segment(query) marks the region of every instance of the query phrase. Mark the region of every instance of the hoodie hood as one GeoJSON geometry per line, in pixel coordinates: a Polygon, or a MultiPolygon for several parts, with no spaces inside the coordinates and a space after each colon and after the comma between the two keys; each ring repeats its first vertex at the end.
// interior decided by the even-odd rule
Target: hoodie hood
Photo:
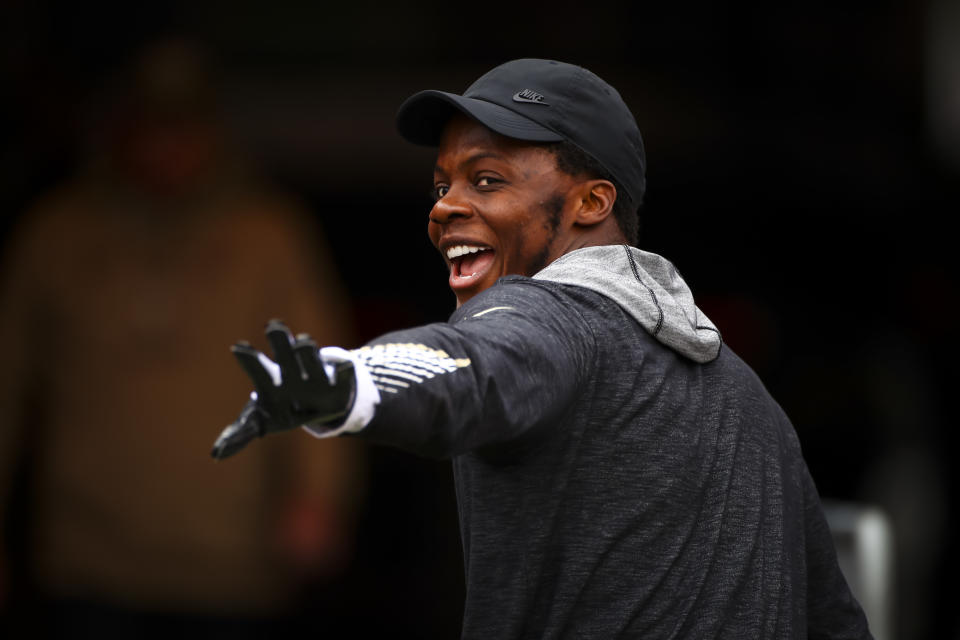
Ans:
{"type": "Polygon", "coordinates": [[[564,255],[533,276],[537,279],[587,288],[612,299],[640,323],[642,327],[661,343],[682,355],[699,363],[710,362],[719,355],[722,342],[718,329],[695,304],[691,291],[674,266],[662,256],[625,245],[606,245],[579,249],[564,255]]]}

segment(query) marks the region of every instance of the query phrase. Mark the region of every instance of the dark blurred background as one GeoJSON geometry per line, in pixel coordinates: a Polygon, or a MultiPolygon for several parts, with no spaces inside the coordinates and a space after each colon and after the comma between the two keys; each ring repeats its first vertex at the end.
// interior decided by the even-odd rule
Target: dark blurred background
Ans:
{"type": "MultiPolygon", "coordinates": [[[[425,236],[433,152],[405,144],[393,130],[393,113],[405,97],[425,87],[461,91],[488,68],[514,57],[549,57],[585,65],[618,88],[635,113],[648,149],[648,188],[639,245],[674,261],[729,344],[754,367],[793,420],[823,497],[881,507],[892,523],[895,547],[894,626],[897,639],[960,637],[954,597],[958,560],[953,539],[957,476],[951,445],[958,283],[949,221],[960,204],[960,4],[952,0],[649,3],[606,0],[466,6],[447,3],[180,2],[92,3],[5,0],[0,21],[3,85],[0,173],[0,228],[7,239],[36,199],[79,169],[110,80],[142,45],[158,37],[177,36],[202,44],[214,62],[224,125],[259,172],[304,203],[322,227],[349,297],[358,343],[391,329],[445,319],[453,307],[442,264],[425,236]]],[[[314,629],[323,630],[325,615],[348,621],[363,633],[426,638],[457,637],[462,596],[462,568],[450,466],[378,448],[369,452],[369,477],[355,559],[334,596],[327,586],[305,594],[299,606],[314,629]]],[[[30,501],[22,500],[9,509],[8,546],[29,545],[29,533],[16,528],[30,501]]],[[[240,336],[224,335],[225,348],[240,336]]],[[[13,586],[29,591],[29,579],[13,586]]]]}

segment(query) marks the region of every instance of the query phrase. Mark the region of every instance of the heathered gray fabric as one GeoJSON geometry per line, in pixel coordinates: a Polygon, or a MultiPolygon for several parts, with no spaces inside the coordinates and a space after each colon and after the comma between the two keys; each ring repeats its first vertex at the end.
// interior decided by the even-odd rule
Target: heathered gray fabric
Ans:
{"type": "Polygon", "coordinates": [[[681,354],[697,362],[708,362],[718,356],[721,345],[720,334],[716,327],[695,305],[692,293],[672,263],[659,255],[624,245],[606,245],[580,249],[563,255],[532,278],[585,287],[613,299],[641,324],[656,339],[681,354]]]}
{"type": "MultiPolygon", "coordinates": [[[[409,359],[381,356],[373,367],[382,389],[382,404],[361,437],[427,455],[453,458],[466,574],[463,637],[472,639],[621,638],[814,638],[870,638],[865,621],[840,572],[819,499],[790,422],[753,372],[726,347],[702,364],[658,342],[619,301],[582,286],[511,276],[464,304],[447,322],[391,333],[372,344],[422,350],[438,365],[412,367],[409,359]]],[[[610,279],[625,278],[613,268],[610,279]]]]}

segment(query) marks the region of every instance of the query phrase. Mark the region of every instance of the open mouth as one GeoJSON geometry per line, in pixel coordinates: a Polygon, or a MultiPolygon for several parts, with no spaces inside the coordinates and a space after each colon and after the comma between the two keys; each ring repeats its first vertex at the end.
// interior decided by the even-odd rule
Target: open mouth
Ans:
{"type": "Polygon", "coordinates": [[[446,249],[445,254],[450,263],[450,286],[454,289],[469,286],[489,269],[494,259],[494,251],[489,247],[474,245],[456,245],[446,249]]]}

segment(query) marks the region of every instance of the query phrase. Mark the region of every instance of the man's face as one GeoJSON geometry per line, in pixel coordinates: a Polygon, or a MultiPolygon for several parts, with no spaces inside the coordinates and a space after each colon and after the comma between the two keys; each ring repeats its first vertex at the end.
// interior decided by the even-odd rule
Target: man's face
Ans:
{"type": "Polygon", "coordinates": [[[450,270],[449,285],[456,295],[459,306],[496,282],[501,276],[512,274],[531,276],[564,253],[570,243],[569,211],[565,208],[570,190],[577,182],[575,178],[557,169],[554,155],[541,147],[501,136],[468,118],[458,115],[449,122],[440,141],[434,179],[437,201],[431,211],[428,231],[431,240],[444,256],[450,270]]]}

